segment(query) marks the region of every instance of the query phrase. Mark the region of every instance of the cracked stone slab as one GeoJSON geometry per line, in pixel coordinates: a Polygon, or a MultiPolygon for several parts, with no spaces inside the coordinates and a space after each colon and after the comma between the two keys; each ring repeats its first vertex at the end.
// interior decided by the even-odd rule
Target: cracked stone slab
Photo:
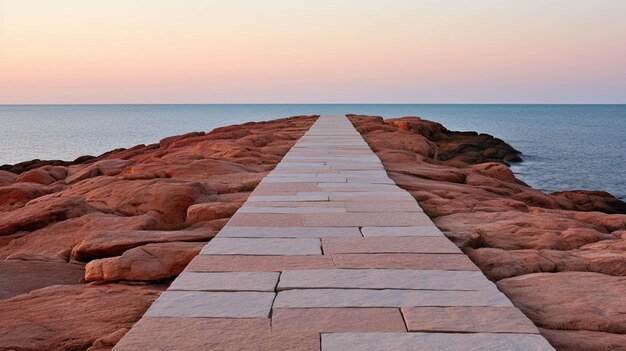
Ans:
{"type": "Polygon", "coordinates": [[[426,225],[422,226],[402,227],[364,227],[360,229],[364,237],[372,237],[387,236],[391,237],[416,236],[444,236],[442,232],[434,225],[426,225]]]}
{"type": "Polygon", "coordinates": [[[188,291],[165,291],[149,309],[145,314],[146,317],[196,317],[219,318],[268,318],[275,296],[275,292],[210,292],[188,291]]]}
{"type": "Polygon", "coordinates": [[[490,281],[480,271],[453,271],[431,270],[385,269],[327,269],[325,270],[287,270],[282,273],[278,287],[278,291],[293,289],[316,289],[320,288],[331,289],[393,289],[416,290],[491,290],[496,289],[495,285],[490,281]]]}
{"type": "Polygon", "coordinates": [[[280,274],[276,272],[220,272],[210,273],[182,272],[174,281],[167,290],[204,291],[259,291],[274,292],[280,274]]]}
{"type": "Polygon", "coordinates": [[[324,269],[333,268],[333,263],[330,256],[315,255],[301,256],[260,256],[238,255],[197,255],[184,270],[191,272],[278,272],[288,269],[324,269]]]}
{"type": "Polygon", "coordinates": [[[415,269],[422,270],[427,269],[448,270],[479,271],[479,268],[464,254],[425,254],[399,253],[383,254],[333,254],[332,257],[335,267],[340,268],[370,268],[393,269],[415,269]]]}
{"type": "Polygon", "coordinates": [[[202,249],[201,254],[228,255],[322,255],[319,239],[296,239],[274,238],[229,238],[215,237],[202,249]]]}
{"type": "Polygon", "coordinates": [[[502,333],[519,333],[538,334],[539,332],[535,325],[518,309],[514,307],[404,307],[402,311],[408,327],[409,331],[434,332],[451,332],[474,333],[479,332],[502,333]]]}
{"type": "Polygon", "coordinates": [[[480,351],[487,350],[510,351],[554,351],[553,347],[540,335],[518,334],[497,334],[487,333],[465,334],[435,333],[322,333],[321,338],[322,351],[378,351],[383,350],[406,351],[436,350],[449,351],[480,351]]]}
{"type": "Polygon", "coordinates": [[[300,290],[287,290],[278,292],[273,308],[312,308],[335,307],[404,307],[427,306],[512,306],[510,301],[501,293],[495,289],[478,291],[450,291],[414,290],[379,290],[357,289],[304,289],[300,290]]]}
{"type": "Polygon", "coordinates": [[[363,237],[357,227],[244,227],[226,226],[219,232],[218,237],[223,238],[229,237],[266,238],[310,238],[333,237],[363,237]]]}
{"type": "Polygon", "coordinates": [[[272,331],[291,331],[295,333],[311,332],[406,332],[406,327],[399,309],[395,308],[322,308],[300,309],[283,309],[279,308],[272,311],[272,331]]]}
{"type": "Polygon", "coordinates": [[[367,238],[323,238],[322,243],[323,249],[325,254],[352,253],[451,253],[449,254],[461,253],[460,249],[457,247],[445,237],[371,237],[367,238]]]}

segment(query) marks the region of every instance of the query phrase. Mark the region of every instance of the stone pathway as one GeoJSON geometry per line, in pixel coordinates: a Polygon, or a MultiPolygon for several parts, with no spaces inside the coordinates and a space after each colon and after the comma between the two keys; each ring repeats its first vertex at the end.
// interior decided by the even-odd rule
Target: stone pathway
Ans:
{"type": "Polygon", "coordinates": [[[244,205],[153,305],[113,350],[119,351],[138,350],[320,350],[328,351],[411,350],[553,350],[537,329],[478,269],[463,253],[438,230],[409,193],[397,187],[387,175],[380,161],[344,116],[322,116],[255,190],[244,205]]]}

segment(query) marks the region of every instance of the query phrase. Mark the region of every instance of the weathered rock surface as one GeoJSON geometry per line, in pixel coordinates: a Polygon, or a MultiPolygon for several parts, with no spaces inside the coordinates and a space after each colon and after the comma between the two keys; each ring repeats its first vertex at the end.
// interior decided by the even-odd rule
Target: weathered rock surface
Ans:
{"type": "Polygon", "coordinates": [[[119,284],[99,285],[56,285],[37,290],[8,299],[0,301],[0,350],[84,350],[91,346],[98,339],[129,328],[137,321],[165,287],[156,285],[146,286],[132,286],[119,284]]]}
{"type": "Polygon", "coordinates": [[[70,162],[33,160],[14,165],[0,166],[0,296],[0,321],[0,350],[110,350],[142,314],[163,288],[158,281],[176,276],[199,251],[225,224],[258,184],[316,119],[311,116],[219,128],[209,133],[199,132],[166,138],[155,144],[114,150],[97,157],[86,156],[70,162]],[[94,286],[79,282],[80,278],[90,281],[113,282],[94,286]],[[130,286],[118,281],[140,281],[146,286],[130,286]]]}
{"type": "Polygon", "coordinates": [[[182,272],[186,266],[200,251],[206,242],[173,242],[169,243],[150,244],[134,248],[124,252],[121,256],[104,258],[91,261],[86,265],[85,272],[85,279],[88,281],[109,281],[124,280],[147,281],[160,280],[176,276],[182,272]]]}
{"type": "Polygon", "coordinates": [[[477,264],[490,279],[497,281],[500,288],[542,329],[542,333],[560,351],[623,350],[626,321],[623,317],[625,302],[618,292],[626,287],[626,204],[607,193],[599,191],[569,191],[547,194],[531,188],[515,178],[505,163],[519,161],[520,153],[500,140],[484,134],[449,132],[439,124],[412,117],[388,120],[367,116],[352,116],[351,120],[383,162],[391,178],[400,186],[409,191],[439,228],[477,264]]]}
{"type": "Polygon", "coordinates": [[[0,260],[0,300],[8,298],[52,285],[65,285],[78,284],[81,279],[84,275],[84,266],[81,264],[29,261],[17,260],[0,260]]]}

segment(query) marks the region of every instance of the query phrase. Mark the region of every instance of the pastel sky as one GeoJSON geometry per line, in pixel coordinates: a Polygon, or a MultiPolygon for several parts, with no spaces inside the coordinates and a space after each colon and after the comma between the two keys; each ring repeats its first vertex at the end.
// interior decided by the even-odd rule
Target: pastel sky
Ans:
{"type": "Polygon", "coordinates": [[[626,103],[626,1],[620,0],[378,0],[203,0],[0,0],[0,103],[626,103]]]}

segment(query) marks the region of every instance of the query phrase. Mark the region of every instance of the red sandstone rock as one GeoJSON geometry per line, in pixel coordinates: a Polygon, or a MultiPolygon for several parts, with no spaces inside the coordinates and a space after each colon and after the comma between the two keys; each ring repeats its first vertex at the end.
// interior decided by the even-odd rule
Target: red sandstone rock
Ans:
{"type": "Polygon", "coordinates": [[[152,229],[156,228],[158,224],[158,215],[151,213],[142,216],[126,217],[96,212],[76,218],[69,219],[26,234],[9,242],[4,246],[0,246],[0,258],[21,259],[29,259],[50,261],[67,262],[74,247],[78,246],[85,239],[103,231],[104,227],[110,231],[122,231],[152,229]]]}
{"type": "Polygon", "coordinates": [[[117,284],[109,285],[58,285],[37,290],[8,299],[0,301],[0,350],[85,350],[96,340],[120,330],[131,327],[158,296],[164,287],[158,286],[133,286],[117,284]]]}
{"type": "Polygon", "coordinates": [[[187,211],[187,223],[191,224],[225,218],[231,217],[243,203],[213,202],[196,204],[189,207],[187,211]]]}
{"type": "Polygon", "coordinates": [[[133,163],[132,161],[119,159],[108,159],[100,161],[84,166],[82,165],[70,166],[68,172],[69,174],[65,181],[68,185],[82,180],[102,175],[111,176],[119,174],[127,166],[133,163]]]}
{"type": "Polygon", "coordinates": [[[597,273],[583,272],[562,272],[560,273],[537,273],[502,280],[497,283],[498,287],[512,299],[518,307],[540,327],[549,329],[570,330],[583,330],[622,334],[626,334],[626,296],[622,293],[626,283],[626,277],[616,277],[597,273]]]}
{"type": "Polygon", "coordinates": [[[93,260],[86,265],[85,278],[88,281],[144,280],[145,281],[166,279],[180,274],[186,266],[200,251],[206,242],[173,242],[169,243],[150,244],[134,248],[124,252],[121,256],[93,260]]]}
{"type": "Polygon", "coordinates": [[[50,166],[52,165],[39,168],[33,169],[20,174],[16,180],[18,182],[32,182],[41,184],[48,185],[60,180],[64,179],[67,173],[67,168],[63,166],[50,166]]]}
{"type": "Polygon", "coordinates": [[[14,260],[0,260],[0,300],[4,299],[52,285],[63,284],[63,285],[78,284],[84,273],[84,268],[82,264],[59,263],[49,262],[14,260]]]}
{"type": "Polygon", "coordinates": [[[624,303],[618,293],[626,275],[626,225],[625,204],[604,192],[580,191],[561,192],[548,195],[529,187],[515,178],[505,166],[486,162],[504,163],[518,159],[518,153],[497,139],[478,134],[449,132],[438,124],[415,118],[405,118],[384,121],[376,117],[357,116],[352,121],[381,159],[390,176],[397,184],[410,192],[442,231],[469,255],[472,260],[493,280],[500,280],[500,286],[516,305],[521,305],[536,324],[550,328],[541,331],[560,350],[624,350],[620,343],[625,323],[620,312],[624,303]],[[423,144],[409,149],[398,142],[385,141],[410,137],[411,132],[423,144]],[[539,272],[564,272],[568,273],[534,274],[539,272]],[[427,148],[432,148],[432,152],[424,153],[427,148]]]}
{"type": "Polygon", "coordinates": [[[72,252],[72,257],[79,261],[88,261],[99,258],[118,256],[130,249],[139,246],[152,243],[159,243],[179,241],[208,241],[217,234],[217,231],[207,228],[202,227],[200,228],[172,231],[137,230],[131,231],[97,231],[93,232],[83,239],[81,243],[73,247],[72,252]]]}
{"type": "Polygon", "coordinates": [[[44,195],[58,191],[63,188],[55,185],[47,186],[38,183],[26,182],[18,182],[2,186],[0,186],[0,212],[7,212],[22,207],[31,200],[44,195]]]}
{"type": "Polygon", "coordinates": [[[25,206],[13,211],[0,214],[0,235],[5,235],[14,233],[21,230],[33,230],[41,228],[51,223],[65,220],[71,218],[77,217],[97,211],[93,207],[86,203],[84,199],[80,197],[51,197],[43,201],[32,201],[25,206]]]}
{"type": "Polygon", "coordinates": [[[18,175],[14,173],[2,170],[0,170],[0,186],[11,184],[16,181],[18,175]]]}
{"type": "Polygon", "coordinates": [[[622,334],[616,334],[599,332],[595,332],[583,330],[560,330],[540,329],[541,334],[559,351],[588,351],[592,350],[597,351],[626,351],[626,335],[622,334]]]}

